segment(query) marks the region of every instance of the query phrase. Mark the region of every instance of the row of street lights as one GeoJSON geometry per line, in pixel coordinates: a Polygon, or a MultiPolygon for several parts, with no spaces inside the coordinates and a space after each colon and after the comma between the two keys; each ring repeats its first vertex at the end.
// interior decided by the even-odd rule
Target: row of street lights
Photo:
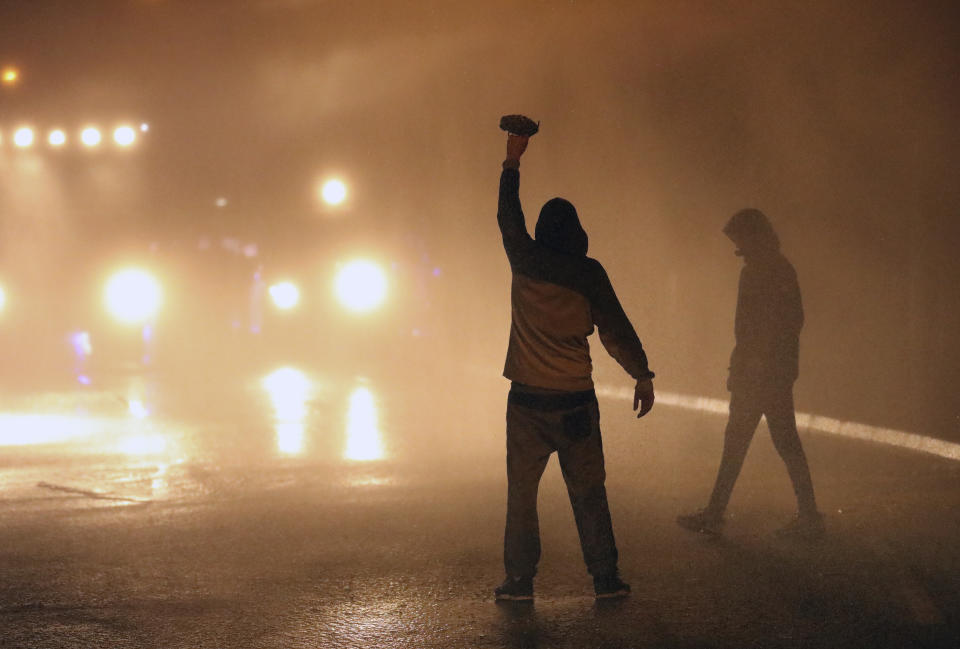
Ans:
{"type": "MultiPolygon", "coordinates": [[[[129,125],[120,125],[113,130],[112,137],[114,144],[121,148],[126,148],[132,146],[138,138],[138,131],[143,134],[149,130],[149,124],[143,123],[137,128],[129,125]]],[[[25,149],[31,148],[36,142],[37,138],[35,130],[28,126],[22,126],[13,131],[10,140],[14,148],[25,149]]],[[[100,146],[103,140],[103,135],[100,129],[94,126],[88,126],[79,131],[79,140],[84,147],[92,149],[100,146]]],[[[59,128],[48,131],[47,142],[50,147],[59,148],[66,145],[68,139],[67,134],[64,130],[59,128]]],[[[6,144],[4,136],[0,132],[0,146],[6,144]]]]}

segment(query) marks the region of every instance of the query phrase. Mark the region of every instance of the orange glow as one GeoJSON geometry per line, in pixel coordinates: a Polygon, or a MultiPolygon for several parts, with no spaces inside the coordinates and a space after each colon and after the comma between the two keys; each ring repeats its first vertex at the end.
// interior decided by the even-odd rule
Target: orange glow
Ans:
{"type": "Polygon", "coordinates": [[[7,67],[3,69],[2,74],[0,74],[0,79],[4,85],[14,85],[19,79],[19,72],[16,68],[12,67],[7,67]]]}

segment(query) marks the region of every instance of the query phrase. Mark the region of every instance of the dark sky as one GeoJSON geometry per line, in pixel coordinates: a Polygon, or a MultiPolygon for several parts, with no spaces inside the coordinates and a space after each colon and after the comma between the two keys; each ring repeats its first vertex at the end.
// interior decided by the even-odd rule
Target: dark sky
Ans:
{"type": "Polygon", "coordinates": [[[60,190],[39,192],[7,164],[2,180],[5,242],[25,236],[70,247],[90,233],[122,232],[129,236],[187,238],[202,232],[270,240],[281,250],[359,238],[428,256],[444,267],[449,285],[440,302],[480,356],[502,354],[508,274],[493,221],[496,181],[505,142],[496,125],[501,113],[525,112],[543,123],[524,160],[522,196],[531,222],[543,200],[561,194],[575,203],[591,236],[591,253],[604,262],[666,385],[720,395],[731,337],[737,263],[719,229],[733,210],[754,205],[770,215],[799,273],[808,311],[798,395],[825,412],[958,437],[960,361],[953,335],[960,329],[958,192],[958,12],[952,2],[339,2],[280,0],[95,2],[8,0],[0,3],[0,62],[19,65],[23,83],[0,94],[0,130],[26,119],[42,126],[128,118],[151,122],[149,138],[133,157],[43,161],[60,190]],[[331,220],[316,204],[315,180],[332,172],[347,178],[353,195],[349,211],[331,220]],[[228,210],[213,208],[217,196],[230,197],[228,210]]]}

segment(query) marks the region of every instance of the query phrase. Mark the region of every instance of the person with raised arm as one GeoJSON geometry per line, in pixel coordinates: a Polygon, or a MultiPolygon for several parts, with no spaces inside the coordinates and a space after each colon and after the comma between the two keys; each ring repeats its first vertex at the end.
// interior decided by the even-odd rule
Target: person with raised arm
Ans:
{"type": "Polygon", "coordinates": [[[584,559],[598,598],[624,597],[631,589],[619,576],[617,551],[606,494],[604,458],[588,338],[596,328],[602,345],[636,382],[633,407],[641,418],[654,406],[653,374],[640,340],[624,310],[601,263],[587,256],[588,239],[573,205],[560,197],[547,201],[540,213],[533,238],[527,230],[519,196],[520,161],[530,137],[508,132],[506,158],[502,165],[497,218],[512,275],[510,336],[503,375],[511,381],[506,418],[508,496],[504,543],[505,580],[494,592],[497,600],[533,600],[533,583],[541,551],[537,507],[538,484],[551,454],[556,451],[573,510],[584,559]]]}

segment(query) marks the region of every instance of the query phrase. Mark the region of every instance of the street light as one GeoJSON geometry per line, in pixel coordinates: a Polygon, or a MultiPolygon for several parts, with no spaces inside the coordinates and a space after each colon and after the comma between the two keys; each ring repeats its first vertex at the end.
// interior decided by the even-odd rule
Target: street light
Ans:
{"type": "Polygon", "coordinates": [[[132,145],[136,138],[135,130],[129,126],[120,126],[114,130],[113,137],[116,144],[122,147],[126,147],[132,145]]]}
{"type": "Polygon", "coordinates": [[[101,132],[96,128],[91,126],[83,129],[81,133],[81,140],[84,145],[88,147],[96,147],[101,142],[101,132]]]}
{"type": "Polygon", "coordinates": [[[51,131],[48,137],[48,142],[51,146],[55,147],[59,147],[65,144],[66,140],[66,136],[63,130],[57,129],[51,131]]]}
{"type": "Polygon", "coordinates": [[[13,139],[16,146],[22,148],[30,147],[33,143],[34,139],[34,133],[32,129],[28,127],[21,127],[15,131],[13,139]]]}
{"type": "Polygon", "coordinates": [[[336,179],[332,179],[323,184],[321,191],[321,195],[324,201],[329,205],[339,205],[346,199],[347,193],[347,188],[343,181],[336,179]]]}
{"type": "Polygon", "coordinates": [[[11,86],[17,83],[19,79],[19,71],[13,67],[5,67],[0,75],[0,80],[5,85],[11,86]]]}

